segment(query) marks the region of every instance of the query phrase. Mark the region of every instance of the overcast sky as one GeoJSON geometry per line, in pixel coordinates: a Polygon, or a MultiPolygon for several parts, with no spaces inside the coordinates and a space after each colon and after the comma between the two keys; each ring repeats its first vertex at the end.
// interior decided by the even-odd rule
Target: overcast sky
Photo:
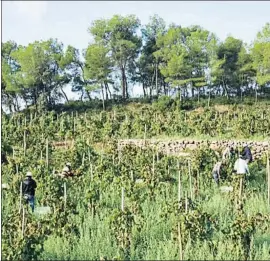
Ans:
{"type": "Polygon", "coordinates": [[[26,45],[36,40],[46,40],[50,38],[56,38],[63,42],[65,46],[69,44],[81,50],[86,48],[91,39],[87,29],[93,20],[101,18],[109,18],[115,14],[125,15],[134,14],[140,19],[142,24],[147,23],[150,16],[157,14],[163,18],[167,24],[174,23],[184,26],[197,24],[217,34],[222,41],[229,35],[239,38],[250,44],[258,32],[268,22],[270,22],[270,2],[250,1],[215,1],[180,1],[143,1],[145,2],[135,1],[122,2],[118,1],[50,1],[4,1],[2,4],[2,42],[13,40],[19,44],[26,45]]]}

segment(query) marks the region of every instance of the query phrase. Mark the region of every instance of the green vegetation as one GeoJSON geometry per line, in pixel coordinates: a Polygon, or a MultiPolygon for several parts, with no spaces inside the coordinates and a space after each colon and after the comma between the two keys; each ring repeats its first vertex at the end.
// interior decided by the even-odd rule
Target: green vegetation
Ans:
{"type": "Polygon", "coordinates": [[[41,142],[41,136],[35,134],[43,132],[43,137],[48,137],[50,142],[55,141],[75,138],[84,136],[90,143],[97,142],[102,142],[107,143],[113,139],[126,138],[151,138],[163,136],[170,137],[207,137],[207,139],[235,138],[246,139],[262,139],[267,140],[270,134],[270,106],[261,104],[256,106],[241,105],[223,106],[200,108],[190,111],[179,109],[178,101],[170,100],[170,104],[158,101],[151,106],[147,105],[120,106],[116,106],[110,111],[91,111],[80,114],[75,112],[69,113],[65,112],[58,114],[55,112],[48,112],[41,115],[35,112],[31,112],[27,114],[18,114],[2,117],[2,125],[5,126],[2,131],[2,135],[3,141],[8,143],[13,146],[23,146],[24,131],[26,134],[26,144],[33,144],[35,146],[41,142]]]}
{"type": "MultiPolygon", "coordinates": [[[[136,136],[143,137],[147,123],[147,138],[158,134],[169,135],[204,135],[213,136],[229,134],[234,137],[243,137],[252,138],[254,134],[269,138],[269,106],[259,105],[250,107],[246,105],[221,107],[216,109],[206,107],[201,110],[185,111],[179,109],[177,102],[173,100],[164,111],[164,101],[152,106],[147,105],[115,108],[111,111],[90,111],[83,114],[74,114],[49,112],[42,115],[31,113],[8,115],[2,117],[3,123],[2,140],[5,146],[9,165],[2,165],[2,183],[8,183],[11,188],[2,192],[2,257],[7,260],[19,259],[26,260],[58,260],[143,259],[200,259],[221,260],[234,259],[265,260],[269,259],[270,238],[269,215],[269,206],[267,202],[266,157],[251,164],[242,198],[243,209],[238,209],[234,202],[234,198],[239,192],[222,193],[216,186],[212,178],[211,170],[217,159],[216,153],[205,147],[194,151],[191,155],[190,172],[188,166],[188,159],[163,155],[152,149],[143,150],[130,146],[119,152],[117,148],[117,139],[136,136]],[[36,198],[37,206],[50,206],[52,213],[40,216],[34,215],[28,210],[26,214],[24,238],[21,234],[23,212],[19,213],[19,185],[25,174],[30,169],[38,183],[36,198]],[[66,161],[70,161],[77,174],[74,178],[64,180],[53,175],[54,170],[60,171],[66,161]],[[56,149],[53,145],[53,141],[60,141],[74,139],[74,147],[69,149],[56,149]],[[121,210],[121,198],[122,188],[124,188],[124,211],[121,210]],[[93,149],[97,142],[103,143],[99,152],[93,149]],[[67,189],[67,201],[64,200],[64,181],[67,189]],[[181,189],[179,194],[179,173],[180,171],[181,189]],[[217,110],[227,109],[222,113],[217,110]],[[179,252],[180,241],[182,252],[179,252]],[[142,179],[143,183],[135,182],[142,179]],[[179,242],[179,227],[181,236],[179,242]]],[[[230,167],[234,159],[225,166],[224,178],[220,184],[227,186],[232,184],[230,167]]]]}
{"type": "Polygon", "coordinates": [[[115,99],[125,102],[131,98],[132,87],[142,88],[145,100],[176,93],[181,102],[191,97],[199,102],[201,98],[207,98],[208,105],[213,97],[226,97],[227,101],[242,102],[245,97],[253,97],[254,102],[264,98],[269,98],[270,67],[269,60],[269,49],[270,23],[265,25],[255,38],[253,43],[249,45],[236,38],[228,36],[223,43],[215,34],[199,26],[182,27],[174,24],[166,25],[165,21],[156,15],[150,18],[150,22],[144,26],[135,15],[124,16],[116,15],[109,19],[95,20],[87,30],[93,39],[83,52],[71,46],[64,48],[63,44],[56,39],[51,39],[44,41],[36,41],[24,47],[10,40],[2,45],[2,104],[11,111],[20,111],[22,100],[27,107],[32,106],[39,110],[56,108],[61,98],[70,103],[63,87],[70,87],[72,91],[80,94],[80,100],[86,99],[92,101],[95,93],[101,93],[103,109],[115,99]]]}
{"type": "Polygon", "coordinates": [[[264,140],[268,141],[270,136],[269,63],[269,23],[264,26],[252,45],[248,46],[240,40],[229,36],[223,43],[212,33],[198,26],[184,27],[166,24],[161,17],[153,16],[147,25],[142,25],[136,17],[115,15],[110,19],[95,20],[88,30],[93,39],[81,57],[80,52],[71,46],[65,47],[56,39],[31,43],[27,46],[22,46],[10,41],[2,45],[2,105],[8,108],[11,113],[2,113],[2,137],[1,152],[7,156],[8,163],[1,164],[2,182],[10,186],[2,190],[2,259],[7,260],[188,260],[270,260],[270,209],[267,191],[267,155],[250,164],[250,173],[244,181],[242,194],[232,176],[232,168],[235,158],[226,161],[222,171],[221,186],[233,186],[233,191],[225,193],[214,183],[211,170],[219,158],[208,146],[191,151],[189,158],[164,155],[153,148],[124,147],[120,152],[117,140],[128,138],[159,138],[168,139],[181,138],[264,140]],[[37,182],[36,207],[50,207],[51,213],[44,214],[32,213],[24,203],[24,211],[19,211],[20,195],[20,184],[28,170],[37,182]],[[71,162],[76,174],[73,178],[63,179],[53,174],[60,171],[66,162],[71,162]],[[69,101],[63,89],[68,85],[82,96],[79,101],[69,101]],[[144,97],[137,98],[131,97],[130,87],[135,84],[142,85],[144,97]],[[57,149],[55,143],[64,141],[72,143],[57,149]],[[92,99],[95,92],[101,92],[102,100],[92,99]],[[21,110],[21,99],[27,104],[26,110],[21,110]],[[64,96],[65,104],[58,103],[64,96]],[[172,91],[177,95],[172,98],[172,91]]]}

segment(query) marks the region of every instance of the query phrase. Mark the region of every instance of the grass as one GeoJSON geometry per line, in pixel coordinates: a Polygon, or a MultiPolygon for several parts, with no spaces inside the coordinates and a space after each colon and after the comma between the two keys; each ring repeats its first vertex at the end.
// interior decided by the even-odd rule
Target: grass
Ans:
{"type": "MultiPolygon", "coordinates": [[[[86,159],[86,169],[82,183],[70,183],[78,187],[68,187],[68,200],[77,205],[79,216],[71,214],[71,219],[78,227],[81,234],[77,237],[72,234],[61,237],[51,236],[45,241],[44,250],[38,259],[43,260],[93,260],[121,258],[121,250],[117,243],[115,236],[110,227],[110,220],[113,210],[120,209],[121,195],[121,185],[107,182],[107,180],[94,180],[96,186],[105,184],[107,186],[101,191],[102,197],[100,201],[102,206],[97,211],[97,215],[93,217],[90,211],[83,207],[86,191],[91,185],[88,161],[86,159]]],[[[178,192],[178,182],[164,185],[164,191],[158,190],[154,201],[148,197],[144,200],[139,200],[142,210],[143,220],[141,230],[135,225],[132,229],[130,260],[179,260],[178,242],[173,240],[173,230],[176,226],[175,218],[171,215],[164,220],[160,219],[163,212],[163,207],[170,202],[177,200],[178,192]]],[[[195,242],[188,241],[184,248],[184,260],[239,260],[241,246],[235,246],[232,240],[226,238],[221,229],[230,225],[237,215],[232,209],[228,194],[220,192],[210,176],[209,180],[199,180],[201,185],[197,199],[201,210],[211,214],[220,226],[214,233],[212,238],[206,241],[195,240],[195,242]],[[215,252],[210,245],[211,240],[217,247],[215,252]]],[[[250,166],[251,175],[245,191],[247,198],[244,209],[247,214],[251,216],[259,212],[263,214],[269,215],[270,209],[267,203],[266,185],[265,176],[265,169],[253,162],[250,166]]],[[[49,174],[34,156],[39,155],[41,148],[45,154],[45,147],[40,144],[35,148],[36,138],[40,133],[34,130],[28,140],[27,160],[23,158],[20,168],[20,175],[31,165],[35,170],[34,174],[44,178],[49,174]]],[[[270,260],[270,226],[265,232],[258,228],[254,235],[250,260],[270,260]]],[[[201,135],[185,137],[176,135],[168,136],[163,135],[152,137],[152,139],[165,141],[172,140],[219,140],[236,138],[229,134],[213,137],[205,135],[201,135]]],[[[127,105],[111,106],[122,117],[126,111],[138,112],[143,107],[150,107],[147,102],[142,105],[134,102],[127,105]]],[[[77,137],[81,135],[92,135],[91,131],[104,132],[106,128],[94,124],[93,129],[85,128],[86,123],[78,118],[75,122],[78,130],[77,137]]],[[[10,192],[10,198],[6,197],[4,202],[9,202],[2,207],[5,223],[9,222],[9,213],[16,201],[15,194],[10,192]]],[[[58,168],[61,161],[69,157],[60,150],[51,154],[50,159],[54,163],[47,169],[58,168]]],[[[13,175],[15,170],[6,168],[3,172],[3,182],[12,184],[19,176],[13,175]]],[[[38,206],[46,193],[52,192],[43,185],[43,189],[37,189],[36,202],[38,206]]],[[[182,197],[189,192],[189,181],[188,176],[183,174],[182,181],[182,197]]],[[[79,154],[88,153],[85,149],[78,146],[76,150],[77,154],[69,158],[71,162],[76,160],[81,165],[79,154]]],[[[83,103],[72,103],[61,107],[72,110],[81,107],[82,111],[87,109],[83,103]]],[[[190,106],[186,105],[186,109],[191,111],[208,101],[203,99],[197,104],[195,99],[190,106]]],[[[10,130],[14,130],[16,143],[20,144],[22,137],[15,129],[19,127],[14,125],[10,130]]],[[[100,142],[95,145],[95,150],[104,152],[107,147],[100,142]]],[[[102,103],[88,103],[89,108],[95,107],[99,111],[102,103]]],[[[59,129],[48,127],[49,132],[44,132],[38,127],[37,129],[48,135],[54,131],[58,133],[59,129]]],[[[143,131],[140,127],[134,128],[135,133],[142,133],[136,138],[143,138],[143,131]]],[[[261,136],[254,136],[248,140],[259,141],[267,140],[261,136]]],[[[177,129],[167,125],[168,133],[177,133],[177,129]]],[[[219,106],[217,110],[224,110],[231,109],[231,105],[219,106]]],[[[102,175],[116,173],[101,169],[102,175]]],[[[73,129],[72,120],[67,127],[70,133],[73,129]]],[[[178,173],[171,172],[175,179],[178,180],[178,173]]],[[[99,119],[99,115],[95,115],[92,119],[99,119]]],[[[99,141],[103,139],[105,134],[101,134],[99,141]]],[[[92,161],[100,165],[100,160],[92,161]]],[[[145,193],[147,189],[142,189],[141,194],[145,193]]],[[[128,204],[129,199],[125,198],[125,204],[128,204]]],[[[132,155],[127,163],[132,162],[132,155]]],[[[9,245],[9,238],[4,243],[9,245]]],[[[13,229],[9,233],[18,231],[13,229]]],[[[149,156],[145,155],[143,161],[149,156]]],[[[212,104],[217,104],[213,99],[212,104]]],[[[44,181],[49,186],[49,181],[44,181]]],[[[13,244],[9,248],[15,248],[13,244]]],[[[9,132],[5,131],[7,137],[9,132]]],[[[39,217],[34,218],[40,221],[39,217]]],[[[239,138],[238,140],[247,140],[239,138]]],[[[111,163],[107,165],[112,167],[111,163]]]]}
{"type": "MultiPolygon", "coordinates": [[[[52,237],[47,240],[45,244],[44,252],[40,258],[42,260],[99,260],[105,257],[109,259],[120,257],[120,250],[109,226],[109,217],[113,208],[120,208],[120,191],[113,191],[109,186],[103,193],[102,200],[105,205],[100,211],[98,215],[93,218],[89,212],[85,212],[85,220],[80,226],[80,237],[74,240],[72,246],[67,242],[65,238],[56,238],[52,237]]],[[[161,223],[160,217],[163,211],[161,205],[166,201],[162,193],[156,195],[155,201],[152,201],[148,198],[141,204],[144,218],[143,226],[140,232],[135,229],[132,230],[131,260],[174,260],[179,259],[179,252],[177,242],[173,241],[171,235],[174,224],[173,219],[167,219],[161,223]]],[[[239,260],[240,256],[239,252],[241,249],[239,245],[236,249],[231,240],[225,239],[223,234],[219,230],[214,233],[213,239],[217,245],[217,252],[214,254],[207,241],[191,243],[190,241],[185,247],[184,256],[184,260],[239,260]]],[[[227,211],[230,207],[230,202],[227,194],[221,193],[213,183],[211,186],[201,191],[200,197],[205,199],[201,201],[202,210],[212,214],[224,228],[236,217],[234,213],[227,211]]],[[[269,260],[270,238],[270,231],[263,232],[259,230],[254,236],[250,260],[269,260]]],[[[260,212],[264,214],[269,214],[270,209],[266,200],[265,193],[252,193],[247,199],[245,207],[246,212],[250,215],[260,212]]],[[[170,197],[166,200],[174,200],[177,199],[177,183],[166,187],[165,193],[170,197]]],[[[184,190],[188,190],[188,182],[183,182],[184,190]]],[[[249,183],[248,186],[253,185],[257,183],[249,183]]]]}

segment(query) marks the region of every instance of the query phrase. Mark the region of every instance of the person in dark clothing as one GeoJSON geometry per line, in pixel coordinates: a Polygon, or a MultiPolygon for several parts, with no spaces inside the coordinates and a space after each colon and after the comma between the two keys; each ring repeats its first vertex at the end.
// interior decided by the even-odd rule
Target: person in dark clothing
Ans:
{"type": "Polygon", "coordinates": [[[253,160],[251,151],[247,144],[244,144],[243,148],[244,146],[244,148],[242,152],[243,159],[246,160],[247,163],[253,162],[251,161],[253,160]]]}
{"type": "Polygon", "coordinates": [[[34,212],[35,194],[35,190],[37,186],[36,182],[33,178],[32,180],[32,174],[31,172],[27,172],[26,177],[22,184],[22,190],[23,196],[29,204],[32,210],[32,212],[34,212]]]}
{"type": "Polygon", "coordinates": [[[8,162],[7,158],[5,153],[1,153],[1,164],[7,164],[8,162]]]}

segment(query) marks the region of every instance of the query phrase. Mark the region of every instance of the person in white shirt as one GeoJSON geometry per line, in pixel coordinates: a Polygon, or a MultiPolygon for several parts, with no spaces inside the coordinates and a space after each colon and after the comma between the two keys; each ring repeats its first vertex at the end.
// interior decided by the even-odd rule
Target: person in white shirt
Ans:
{"type": "Polygon", "coordinates": [[[239,157],[236,161],[234,165],[234,171],[235,171],[237,175],[244,175],[248,173],[249,173],[249,169],[247,163],[245,159],[244,160],[242,155],[239,155],[239,157]]]}
{"type": "Polygon", "coordinates": [[[234,171],[235,173],[233,177],[233,183],[232,181],[233,189],[234,193],[232,195],[232,199],[234,202],[235,206],[238,211],[242,211],[243,210],[244,202],[243,204],[244,201],[242,197],[242,193],[244,188],[245,188],[245,178],[246,174],[249,174],[249,169],[246,161],[243,156],[243,155],[240,154],[234,165],[234,171]]]}

